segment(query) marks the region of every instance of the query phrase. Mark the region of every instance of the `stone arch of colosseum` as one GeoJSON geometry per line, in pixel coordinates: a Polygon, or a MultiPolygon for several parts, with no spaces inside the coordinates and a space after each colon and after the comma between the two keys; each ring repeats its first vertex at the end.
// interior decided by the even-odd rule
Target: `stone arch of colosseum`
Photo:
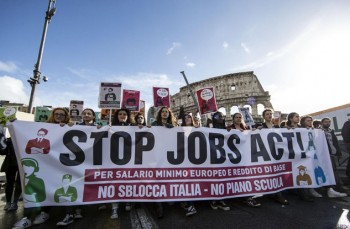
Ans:
{"type": "MultiPolygon", "coordinates": [[[[250,71],[251,72],[245,72],[235,73],[214,77],[189,84],[194,92],[205,87],[214,87],[216,100],[218,109],[220,108],[224,108],[226,112],[226,119],[231,120],[231,107],[235,106],[242,107],[246,105],[250,105],[253,118],[256,119],[260,119],[257,108],[259,103],[264,107],[268,107],[273,108],[270,99],[269,92],[264,90],[260,82],[254,72],[250,71]]],[[[198,110],[195,105],[189,93],[187,86],[185,86],[180,88],[179,92],[171,96],[171,107],[174,113],[178,115],[180,111],[180,107],[182,106],[185,112],[190,112],[194,113],[198,110]]]]}

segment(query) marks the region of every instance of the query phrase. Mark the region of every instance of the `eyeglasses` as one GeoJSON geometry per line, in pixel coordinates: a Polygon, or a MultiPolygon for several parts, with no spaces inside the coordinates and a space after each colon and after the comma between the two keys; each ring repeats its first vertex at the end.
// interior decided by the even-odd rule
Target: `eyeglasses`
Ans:
{"type": "Polygon", "coordinates": [[[54,116],[61,117],[65,117],[66,115],[62,113],[55,113],[54,116]]]}

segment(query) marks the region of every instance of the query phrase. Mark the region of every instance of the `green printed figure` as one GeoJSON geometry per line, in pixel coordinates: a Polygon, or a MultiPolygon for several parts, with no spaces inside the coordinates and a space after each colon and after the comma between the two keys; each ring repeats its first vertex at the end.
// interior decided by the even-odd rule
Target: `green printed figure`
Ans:
{"type": "Polygon", "coordinates": [[[72,175],[70,174],[64,174],[62,178],[62,187],[61,187],[55,191],[54,198],[54,200],[56,203],[73,202],[77,200],[77,191],[75,187],[71,186],[70,186],[72,178],[72,175]]]}
{"type": "Polygon", "coordinates": [[[308,151],[312,150],[311,149],[312,147],[315,151],[316,149],[313,139],[313,134],[310,132],[308,132],[309,141],[308,142],[308,151]]]}
{"type": "Polygon", "coordinates": [[[42,202],[46,199],[45,184],[43,180],[43,179],[37,177],[35,173],[39,172],[39,166],[38,162],[34,159],[30,158],[26,158],[22,159],[22,164],[24,172],[24,191],[23,195],[25,203],[26,202],[42,202]]]}

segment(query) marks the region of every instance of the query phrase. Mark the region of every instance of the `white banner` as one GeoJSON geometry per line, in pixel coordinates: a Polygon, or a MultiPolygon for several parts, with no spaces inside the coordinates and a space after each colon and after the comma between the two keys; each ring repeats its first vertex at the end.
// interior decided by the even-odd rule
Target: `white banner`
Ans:
{"type": "Polygon", "coordinates": [[[334,185],[335,181],[324,134],[321,130],[294,129],[268,129],[252,131],[223,130],[208,128],[177,127],[170,129],[159,127],[144,128],[132,127],[113,127],[105,126],[99,129],[95,127],[77,125],[72,127],[67,126],[61,127],[55,124],[15,121],[8,126],[15,146],[24,193],[24,202],[26,207],[57,205],[75,205],[110,202],[182,201],[187,200],[211,200],[271,193],[290,188],[314,188],[322,186],[334,185]]]}

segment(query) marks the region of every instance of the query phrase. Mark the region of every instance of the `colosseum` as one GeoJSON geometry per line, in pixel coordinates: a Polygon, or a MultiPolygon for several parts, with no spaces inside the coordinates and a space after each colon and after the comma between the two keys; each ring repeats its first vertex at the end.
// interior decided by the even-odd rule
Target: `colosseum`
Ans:
{"type": "MultiPolygon", "coordinates": [[[[255,73],[251,71],[249,72],[245,72],[235,73],[214,77],[189,84],[194,93],[201,88],[210,87],[214,87],[216,101],[218,109],[226,115],[226,120],[231,121],[231,110],[235,107],[240,107],[249,106],[253,117],[256,121],[261,120],[261,118],[258,114],[258,105],[260,104],[264,107],[268,107],[273,108],[272,103],[271,105],[269,92],[264,90],[255,73]]],[[[171,107],[175,115],[178,116],[182,106],[185,112],[189,112],[196,113],[198,110],[190,94],[187,86],[185,86],[180,88],[181,91],[171,96],[171,107]]]]}

